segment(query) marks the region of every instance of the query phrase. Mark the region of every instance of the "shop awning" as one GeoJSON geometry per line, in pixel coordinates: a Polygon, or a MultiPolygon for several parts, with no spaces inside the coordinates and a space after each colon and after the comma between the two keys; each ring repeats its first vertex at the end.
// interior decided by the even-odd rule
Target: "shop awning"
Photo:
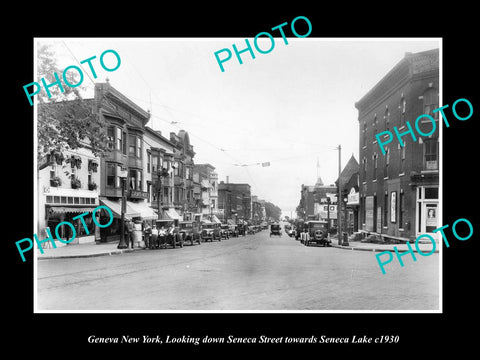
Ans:
{"type": "Polygon", "coordinates": [[[209,181],[207,180],[202,180],[201,183],[201,187],[206,188],[207,188],[207,189],[212,187],[209,181]]]}
{"type": "Polygon", "coordinates": [[[214,223],[221,223],[221,221],[214,215],[211,216],[211,221],[214,223]]]}
{"type": "Polygon", "coordinates": [[[235,221],[231,219],[227,219],[227,224],[231,225],[235,225],[235,221]]]}
{"type": "MultiPolygon", "coordinates": [[[[114,217],[117,218],[121,218],[121,201],[116,201],[105,199],[100,199],[101,204],[107,206],[112,212],[114,217]]],[[[125,218],[127,219],[131,219],[134,217],[140,217],[140,213],[136,211],[131,207],[129,203],[132,203],[127,201],[126,207],[125,218]]]]}
{"type": "Polygon", "coordinates": [[[182,218],[175,209],[171,208],[167,210],[166,209],[164,213],[166,217],[172,220],[183,220],[182,218]]]}
{"type": "Polygon", "coordinates": [[[137,212],[140,213],[140,217],[144,220],[148,220],[157,219],[158,217],[154,210],[147,205],[147,203],[143,202],[137,202],[139,203],[127,201],[127,205],[137,212]]]}

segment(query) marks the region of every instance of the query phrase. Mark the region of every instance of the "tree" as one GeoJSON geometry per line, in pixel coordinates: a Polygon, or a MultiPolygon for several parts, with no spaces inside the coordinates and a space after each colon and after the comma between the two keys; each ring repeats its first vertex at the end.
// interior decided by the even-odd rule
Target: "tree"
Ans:
{"type": "Polygon", "coordinates": [[[266,218],[270,218],[270,217],[277,221],[280,219],[281,213],[281,209],[277,206],[267,201],[265,203],[266,218]]]}
{"type": "MultiPolygon", "coordinates": [[[[38,94],[39,104],[37,108],[38,122],[37,130],[38,138],[37,158],[39,171],[52,161],[56,161],[60,164],[64,157],[63,152],[68,149],[73,150],[83,147],[87,147],[91,149],[94,155],[98,156],[107,150],[106,124],[94,110],[93,99],[83,99],[80,92],[83,86],[72,88],[63,84],[64,93],[60,90],[59,86],[52,86],[49,90],[51,94],[50,99],[44,90],[38,94]]],[[[57,65],[54,54],[49,45],[41,45],[38,52],[38,83],[42,77],[48,85],[56,82],[55,72],[61,79],[63,72],[57,65]]],[[[73,73],[67,71],[66,76],[69,84],[77,84],[78,80],[73,73]]]]}

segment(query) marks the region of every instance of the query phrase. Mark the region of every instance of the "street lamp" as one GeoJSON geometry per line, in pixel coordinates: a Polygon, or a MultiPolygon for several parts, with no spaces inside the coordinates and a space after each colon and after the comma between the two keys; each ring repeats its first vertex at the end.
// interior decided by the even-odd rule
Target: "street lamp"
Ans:
{"type": "Polygon", "coordinates": [[[126,168],[127,167],[122,166],[120,171],[119,174],[119,178],[121,179],[122,187],[122,194],[121,215],[121,228],[120,241],[117,247],[119,249],[123,249],[128,248],[128,244],[125,241],[125,222],[126,202],[125,193],[126,181],[128,172],[126,168]]]}

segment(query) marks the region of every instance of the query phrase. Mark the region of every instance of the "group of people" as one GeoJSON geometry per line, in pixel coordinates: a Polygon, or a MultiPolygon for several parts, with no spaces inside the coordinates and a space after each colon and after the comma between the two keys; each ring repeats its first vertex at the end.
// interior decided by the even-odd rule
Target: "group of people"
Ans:
{"type": "Polygon", "coordinates": [[[126,242],[128,246],[135,247],[135,243],[137,243],[137,247],[143,247],[151,249],[158,248],[166,245],[168,236],[173,236],[177,233],[177,229],[172,222],[168,228],[162,226],[158,229],[154,223],[152,227],[147,221],[133,221],[129,219],[125,219],[125,228],[124,233],[126,242]]]}

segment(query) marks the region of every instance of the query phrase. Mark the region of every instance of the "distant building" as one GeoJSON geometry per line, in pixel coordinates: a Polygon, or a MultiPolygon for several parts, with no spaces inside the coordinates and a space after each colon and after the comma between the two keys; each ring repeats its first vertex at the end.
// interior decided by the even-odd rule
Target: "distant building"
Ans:
{"type": "Polygon", "coordinates": [[[251,220],[252,213],[251,200],[251,188],[249,184],[241,183],[242,184],[230,183],[226,183],[221,181],[218,186],[218,205],[220,209],[223,209],[226,219],[236,219],[251,220]]]}
{"type": "MultiPolygon", "coordinates": [[[[340,180],[342,192],[340,197],[342,206],[341,212],[342,220],[342,229],[350,234],[359,230],[358,224],[359,216],[359,165],[353,154],[340,173],[340,180]]],[[[337,179],[335,183],[338,188],[339,179],[337,179]]]]}
{"type": "Polygon", "coordinates": [[[218,176],[215,171],[215,167],[210,164],[194,164],[194,174],[199,184],[200,191],[198,212],[203,214],[219,216],[218,205],[218,176]]]}
{"type": "MultiPolygon", "coordinates": [[[[358,110],[359,139],[360,183],[360,219],[361,229],[368,232],[380,234],[387,237],[396,237],[413,241],[420,233],[429,233],[436,237],[431,231],[439,227],[439,130],[438,114],[431,111],[439,107],[439,50],[435,49],[417,53],[408,53],[366,94],[354,105],[358,110]],[[394,125],[401,134],[408,130],[407,120],[415,131],[415,121],[421,114],[429,114],[436,120],[436,130],[431,136],[423,137],[416,133],[417,141],[413,141],[409,133],[401,138],[406,145],[402,147],[396,139],[386,146],[386,154],[383,155],[377,143],[375,135],[387,130],[393,132],[394,125]]],[[[424,133],[429,133],[433,125],[426,119],[418,124],[424,133]]]]}

